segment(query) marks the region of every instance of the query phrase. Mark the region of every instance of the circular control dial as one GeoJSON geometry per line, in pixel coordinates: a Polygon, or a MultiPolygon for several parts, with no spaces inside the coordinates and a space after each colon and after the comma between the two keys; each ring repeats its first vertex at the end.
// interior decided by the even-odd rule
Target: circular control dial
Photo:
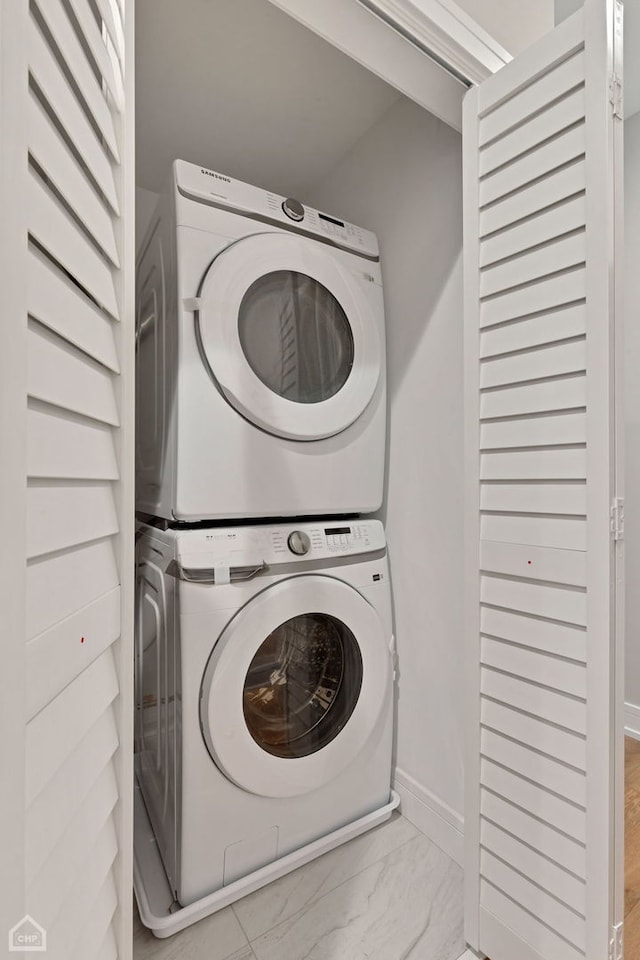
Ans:
{"type": "Polygon", "coordinates": [[[298,222],[304,220],[304,206],[297,200],[292,198],[288,198],[282,203],[282,208],[285,214],[291,219],[298,222]]]}
{"type": "Polygon", "coordinates": [[[307,554],[311,545],[310,537],[303,531],[293,531],[289,536],[287,541],[289,549],[295,554],[301,556],[307,554]]]}

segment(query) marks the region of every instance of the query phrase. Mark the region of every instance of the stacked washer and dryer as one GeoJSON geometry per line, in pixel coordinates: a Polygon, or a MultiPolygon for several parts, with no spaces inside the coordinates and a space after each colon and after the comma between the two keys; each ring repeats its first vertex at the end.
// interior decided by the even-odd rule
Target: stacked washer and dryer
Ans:
{"type": "Polygon", "coordinates": [[[143,244],[138,265],[137,322],[137,453],[136,774],[135,888],[142,919],[159,937],[169,935],[389,817],[398,799],[391,789],[394,659],[389,576],[383,525],[367,516],[381,506],[384,475],[386,416],[384,311],[377,241],[372,233],[303,205],[192,164],[176,160],[143,244]]]}

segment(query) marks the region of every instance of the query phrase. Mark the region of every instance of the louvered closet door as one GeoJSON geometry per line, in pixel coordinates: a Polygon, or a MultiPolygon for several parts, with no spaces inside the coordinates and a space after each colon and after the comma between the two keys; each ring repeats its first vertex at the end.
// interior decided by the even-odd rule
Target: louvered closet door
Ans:
{"type": "MultiPolygon", "coordinates": [[[[3,142],[13,144],[18,180],[2,183],[3,206],[17,207],[9,284],[25,293],[11,317],[14,332],[7,339],[18,372],[10,394],[16,432],[25,431],[26,444],[12,465],[16,486],[26,484],[26,503],[17,499],[15,509],[24,510],[21,540],[14,535],[11,545],[14,570],[26,565],[20,586],[23,609],[20,674],[3,676],[3,684],[19,683],[23,731],[15,714],[10,723],[24,756],[23,815],[14,825],[22,848],[21,904],[11,904],[15,923],[26,913],[45,930],[50,960],[112,960],[131,956],[132,568],[133,516],[133,345],[133,116],[133,3],[120,0],[2,0],[2,27],[13,17],[12,43],[18,51],[10,75],[17,114],[3,125],[3,142]]],[[[7,78],[6,44],[1,54],[7,78]]],[[[15,442],[5,432],[2,444],[15,442]]]]}
{"type": "Polygon", "coordinates": [[[467,937],[471,945],[494,960],[606,960],[615,919],[615,741],[613,723],[616,646],[616,548],[610,530],[610,508],[616,492],[615,397],[615,167],[620,134],[608,93],[620,10],[613,2],[590,0],[585,8],[466,97],[465,109],[465,279],[467,462],[467,571],[468,707],[471,717],[467,767],[467,808],[465,816],[467,937]]]}

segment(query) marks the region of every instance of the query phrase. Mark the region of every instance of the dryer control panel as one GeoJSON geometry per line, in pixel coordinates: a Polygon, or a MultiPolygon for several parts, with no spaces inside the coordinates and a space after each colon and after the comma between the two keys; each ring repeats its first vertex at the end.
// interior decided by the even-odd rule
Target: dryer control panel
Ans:
{"type": "Polygon", "coordinates": [[[332,243],[370,258],[378,259],[379,251],[376,235],[370,231],[305,205],[295,198],[281,196],[232,178],[218,172],[177,159],[174,163],[175,181],[178,191],[188,198],[207,202],[273,223],[278,223],[292,231],[318,235],[332,243]]]}
{"type": "Polygon", "coordinates": [[[226,527],[184,531],[177,534],[177,548],[178,556],[183,565],[195,569],[223,565],[234,566],[269,565],[324,560],[341,556],[360,555],[380,551],[386,547],[383,525],[378,520],[339,520],[331,523],[323,520],[316,522],[293,522],[274,525],[226,527]]]}

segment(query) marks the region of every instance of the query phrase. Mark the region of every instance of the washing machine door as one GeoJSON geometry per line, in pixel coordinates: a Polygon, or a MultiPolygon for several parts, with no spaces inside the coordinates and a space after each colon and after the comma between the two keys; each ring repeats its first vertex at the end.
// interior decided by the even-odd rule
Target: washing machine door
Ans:
{"type": "Polygon", "coordinates": [[[305,794],[329,782],[360,754],[370,738],[375,737],[391,695],[391,650],[381,620],[372,606],[355,589],[332,577],[307,575],[283,580],[259,593],[232,619],[213,649],[202,680],[200,704],[202,733],[210,755],[222,772],[237,785],[260,796],[283,797],[305,794]]]}
{"type": "Polygon", "coordinates": [[[357,420],[371,400],[381,373],[382,354],[377,325],[355,276],[340,263],[330,250],[311,240],[279,233],[266,233],[247,237],[230,245],[211,264],[201,286],[196,320],[202,352],[212,374],[225,397],[242,416],[274,435],[301,441],[314,440],[338,434],[357,420]]]}

